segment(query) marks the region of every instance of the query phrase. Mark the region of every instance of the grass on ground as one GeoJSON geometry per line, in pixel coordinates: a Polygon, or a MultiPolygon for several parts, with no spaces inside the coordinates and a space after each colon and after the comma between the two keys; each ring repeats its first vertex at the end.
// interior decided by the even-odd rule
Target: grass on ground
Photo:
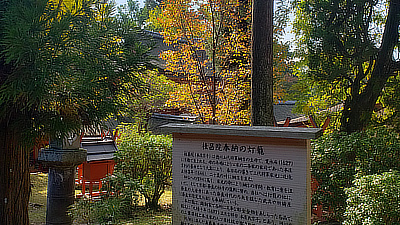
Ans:
{"type": "Polygon", "coordinates": [[[47,201],[47,183],[48,179],[47,174],[41,173],[33,173],[30,175],[31,183],[31,193],[29,201],[28,213],[29,213],[30,224],[38,225],[41,224],[45,224],[46,209],[47,201]]]}
{"type": "MultiPolygon", "coordinates": [[[[29,217],[31,225],[41,225],[45,224],[46,207],[47,199],[47,174],[39,173],[33,173],[30,175],[31,181],[31,196],[29,202],[29,217]]],[[[160,204],[163,208],[159,211],[149,211],[141,207],[135,213],[132,219],[123,222],[122,224],[131,225],[157,225],[172,224],[172,216],[170,208],[172,203],[172,194],[171,190],[167,190],[163,195],[160,200],[160,204]]]]}

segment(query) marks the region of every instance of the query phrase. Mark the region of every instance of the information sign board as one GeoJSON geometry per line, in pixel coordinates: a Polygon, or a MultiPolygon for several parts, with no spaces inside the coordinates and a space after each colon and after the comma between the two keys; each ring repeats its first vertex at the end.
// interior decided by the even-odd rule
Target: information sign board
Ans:
{"type": "Polygon", "coordinates": [[[220,225],[243,224],[266,224],[299,225],[311,224],[310,179],[310,156],[309,139],[314,138],[321,134],[321,129],[295,128],[254,127],[190,125],[178,125],[168,125],[163,129],[173,131],[173,225],[190,225],[213,224],[220,225]]]}

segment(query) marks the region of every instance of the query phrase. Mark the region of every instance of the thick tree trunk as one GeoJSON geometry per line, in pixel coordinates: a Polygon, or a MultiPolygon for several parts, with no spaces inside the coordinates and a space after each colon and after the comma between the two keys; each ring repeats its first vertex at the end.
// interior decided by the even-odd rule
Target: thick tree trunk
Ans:
{"type": "Polygon", "coordinates": [[[259,125],[273,126],[273,0],[253,0],[252,9],[252,20],[253,18],[252,27],[252,125],[258,126],[259,125]]]}
{"type": "Polygon", "coordinates": [[[0,124],[0,191],[0,225],[25,225],[29,224],[28,211],[28,206],[30,194],[30,185],[28,151],[22,147],[19,142],[18,134],[9,131],[5,125],[6,124],[0,124]]]}
{"type": "Polygon", "coordinates": [[[367,126],[371,119],[375,104],[377,100],[380,95],[382,90],[386,83],[386,79],[374,79],[374,81],[369,80],[369,86],[359,95],[355,96],[351,99],[346,100],[342,116],[341,123],[341,130],[350,133],[363,130],[367,126]]]}
{"type": "Polygon", "coordinates": [[[341,120],[341,130],[350,133],[364,129],[370,121],[375,104],[387,82],[388,78],[393,75],[393,73],[397,68],[394,67],[393,54],[394,48],[399,39],[400,13],[400,0],[391,0],[390,2],[387,20],[385,25],[385,29],[382,40],[382,43],[375,62],[374,68],[366,86],[360,94],[356,93],[353,94],[352,98],[346,100],[344,109],[341,120]]]}

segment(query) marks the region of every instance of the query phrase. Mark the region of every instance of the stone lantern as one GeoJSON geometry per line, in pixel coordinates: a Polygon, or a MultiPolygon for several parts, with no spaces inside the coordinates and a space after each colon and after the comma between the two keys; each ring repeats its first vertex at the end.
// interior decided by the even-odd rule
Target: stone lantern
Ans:
{"type": "Polygon", "coordinates": [[[49,167],[48,180],[47,202],[46,217],[46,225],[61,224],[72,224],[72,220],[68,213],[69,206],[73,204],[75,193],[75,179],[76,167],[86,161],[87,155],[86,150],[80,148],[80,135],[71,135],[70,137],[62,139],[60,138],[52,140],[51,139],[49,148],[43,149],[40,151],[38,159],[40,161],[49,167]]]}

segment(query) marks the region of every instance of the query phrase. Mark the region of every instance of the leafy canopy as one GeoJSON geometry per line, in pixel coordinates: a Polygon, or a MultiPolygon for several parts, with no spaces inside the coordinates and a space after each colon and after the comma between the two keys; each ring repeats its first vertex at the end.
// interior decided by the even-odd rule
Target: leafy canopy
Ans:
{"type": "Polygon", "coordinates": [[[0,122],[9,121],[11,127],[34,137],[50,135],[58,136],[68,131],[80,129],[82,125],[97,124],[111,115],[117,115],[124,107],[123,102],[119,96],[134,98],[141,85],[137,75],[146,69],[148,63],[145,55],[149,48],[138,41],[138,29],[117,21],[111,16],[114,11],[114,5],[90,0],[76,1],[42,1],[24,0],[20,1],[11,1],[2,21],[0,44],[2,51],[1,58],[4,65],[10,67],[9,71],[1,74],[0,93],[0,122]]]}
{"type": "Polygon", "coordinates": [[[370,122],[372,112],[377,101],[389,78],[395,75],[395,71],[399,71],[399,59],[394,57],[394,52],[398,51],[399,19],[399,10],[398,1],[373,1],[369,0],[353,1],[295,0],[296,16],[294,28],[298,38],[298,55],[303,60],[298,65],[303,96],[301,100],[304,110],[308,107],[314,107],[313,112],[344,102],[344,108],[341,120],[341,129],[350,132],[362,129],[370,122]]]}
{"type": "MultiPolygon", "coordinates": [[[[162,52],[161,57],[166,63],[166,69],[177,77],[180,81],[176,91],[171,93],[168,103],[169,107],[184,108],[191,113],[198,116],[202,123],[235,124],[250,124],[250,53],[250,37],[251,5],[250,1],[224,0],[207,1],[185,0],[174,1],[166,0],[162,3],[161,12],[154,10],[150,15],[149,21],[155,27],[160,30],[165,39],[165,43],[171,46],[170,50],[162,52]]],[[[274,74],[277,85],[275,91],[275,101],[282,100],[285,93],[281,86],[285,74],[287,74],[289,65],[286,59],[288,55],[288,46],[278,42],[275,46],[276,51],[274,64],[275,68],[274,74]]],[[[287,21],[284,16],[280,16],[275,30],[277,39],[283,33],[283,27],[287,21]]],[[[281,4],[278,12],[285,13],[285,9],[281,4]]]]}

